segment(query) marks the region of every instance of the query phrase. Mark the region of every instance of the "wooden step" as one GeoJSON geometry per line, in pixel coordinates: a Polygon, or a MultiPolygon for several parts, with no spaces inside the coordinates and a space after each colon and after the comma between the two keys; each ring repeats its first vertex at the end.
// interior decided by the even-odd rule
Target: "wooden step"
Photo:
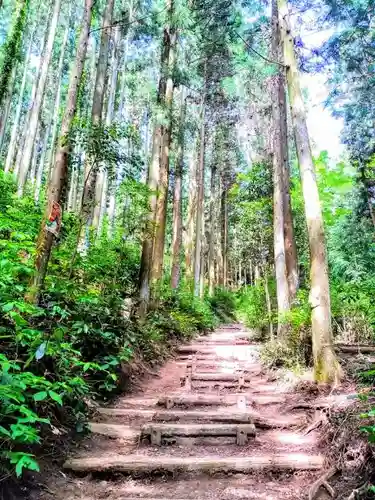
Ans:
{"type": "Polygon", "coordinates": [[[168,422],[177,421],[182,422],[186,421],[234,423],[253,423],[260,428],[287,428],[300,426],[306,423],[302,415],[293,415],[273,417],[268,417],[261,414],[252,409],[247,409],[244,411],[234,411],[227,408],[223,408],[219,411],[177,410],[162,410],[158,411],[115,408],[99,408],[98,412],[102,415],[113,418],[121,417],[138,418],[143,420],[148,419],[154,421],[168,422]]]}
{"type": "Polygon", "coordinates": [[[193,411],[171,410],[162,410],[158,411],[150,410],[123,409],[117,408],[99,408],[98,412],[103,415],[110,417],[125,417],[147,419],[154,421],[200,421],[230,423],[253,423],[253,418],[250,413],[230,411],[193,411]]]}
{"type": "Polygon", "coordinates": [[[143,435],[147,436],[151,435],[155,432],[159,432],[163,436],[182,436],[186,437],[207,436],[235,436],[239,430],[250,436],[256,436],[255,424],[201,424],[179,424],[171,423],[167,424],[161,423],[151,423],[143,426],[141,430],[143,435]]]}
{"type": "Polygon", "coordinates": [[[140,432],[135,429],[130,428],[129,426],[116,424],[91,422],[87,425],[92,433],[104,435],[113,438],[117,438],[132,444],[136,443],[139,439],[140,432]]]}
{"type": "Polygon", "coordinates": [[[158,405],[165,406],[168,410],[174,406],[179,406],[183,405],[188,406],[198,405],[205,406],[232,406],[237,405],[238,397],[245,397],[247,406],[253,403],[260,405],[277,404],[285,402],[285,398],[278,396],[255,396],[241,393],[225,395],[193,394],[186,393],[182,394],[172,395],[163,397],[158,400],[158,405]]]}
{"type": "Polygon", "coordinates": [[[257,350],[260,348],[258,346],[254,346],[250,344],[246,346],[233,344],[223,345],[214,346],[214,345],[201,344],[197,344],[185,345],[179,346],[177,350],[179,354],[216,354],[224,358],[230,355],[243,355],[245,347],[252,348],[248,350],[257,350]]]}
{"type": "Polygon", "coordinates": [[[119,472],[138,475],[155,473],[160,474],[167,473],[182,473],[186,472],[205,473],[230,472],[239,473],[248,473],[265,470],[279,471],[286,470],[318,470],[322,468],[324,463],[324,457],[320,455],[310,455],[299,453],[290,453],[273,455],[235,456],[223,458],[215,456],[209,457],[191,456],[187,457],[165,456],[119,455],[112,454],[108,455],[102,454],[67,460],[63,467],[69,470],[88,473],[93,472],[119,472]]]}
{"type": "Polygon", "coordinates": [[[191,381],[221,381],[234,382],[238,383],[240,377],[243,377],[244,381],[249,382],[251,381],[251,376],[248,374],[244,374],[220,373],[214,373],[194,372],[191,376],[191,381]]]}

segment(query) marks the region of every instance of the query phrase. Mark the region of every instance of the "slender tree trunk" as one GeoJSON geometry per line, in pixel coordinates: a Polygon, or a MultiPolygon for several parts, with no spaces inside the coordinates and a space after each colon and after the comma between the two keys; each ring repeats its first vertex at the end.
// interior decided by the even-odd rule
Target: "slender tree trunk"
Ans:
{"type": "MultiPolygon", "coordinates": [[[[93,126],[98,126],[102,123],[103,113],[104,98],[106,90],[106,77],[108,69],[110,36],[114,7],[114,0],[107,0],[106,6],[104,10],[101,33],[101,39],[93,100],[91,117],[93,126]]],[[[92,167],[92,159],[88,158],[85,170],[85,187],[83,197],[83,219],[84,217],[83,231],[86,231],[86,224],[91,225],[97,230],[99,222],[104,179],[103,172],[99,172],[92,167]]]]}
{"type": "Polygon", "coordinates": [[[221,204],[221,244],[223,263],[223,286],[227,288],[228,282],[228,257],[227,253],[228,247],[228,218],[227,195],[227,189],[222,181],[221,204]]]}
{"type": "MultiPolygon", "coordinates": [[[[273,166],[273,223],[274,245],[274,255],[277,297],[278,315],[278,335],[280,338],[284,337],[288,330],[287,325],[283,318],[290,308],[289,299],[289,291],[287,274],[284,237],[283,178],[283,153],[281,125],[280,102],[280,94],[282,91],[282,83],[280,80],[280,69],[270,80],[271,89],[273,120],[272,134],[273,138],[272,150],[273,166]]],[[[280,41],[278,19],[277,0],[272,0],[272,28],[273,32],[272,47],[272,55],[273,59],[277,60],[279,53],[279,47],[280,41]]]]}
{"type": "Polygon", "coordinates": [[[53,210],[54,206],[61,207],[62,195],[65,188],[68,175],[68,160],[70,152],[70,145],[69,136],[76,111],[78,92],[82,76],[86,54],[94,0],[85,0],[85,4],[75,62],[70,77],[66,107],[61,126],[59,144],[56,153],[55,163],[51,179],[48,190],[48,202],[38,238],[35,262],[36,272],[28,297],[29,300],[35,303],[38,302],[46,274],[52,246],[54,239],[54,234],[46,229],[45,224],[53,210]]]}
{"type": "Polygon", "coordinates": [[[8,89],[6,97],[3,103],[3,108],[0,113],[0,153],[3,147],[5,137],[6,129],[10,111],[12,101],[13,93],[13,88],[15,80],[17,66],[15,65],[12,70],[12,73],[8,83],[8,89]]]}
{"type": "MultiPolygon", "coordinates": [[[[47,163],[48,171],[51,171],[53,162],[57,136],[60,110],[61,98],[61,85],[56,85],[54,106],[54,110],[52,120],[52,130],[50,146],[48,153],[47,163]]],[[[66,47],[68,40],[70,23],[68,19],[66,27],[62,44],[61,49],[60,56],[56,78],[56,82],[61,82],[63,74],[64,66],[64,61],[65,57],[66,47]]]]}
{"type": "Polygon", "coordinates": [[[37,163],[37,159],[39,147],[39,143],[41,134],[41,126],[39,123],[38,128],[38,129],[33,147],[31,163],[30,164],[29,177],[30,183],[33,187],[35,190],[35,180],[37,163]]]}
{"type": "MultiPolygon", "coordinates": [[[[165,29],[164,37],[165,43],[168,47],[168,66],[167,70],[168,74],[165,94],[164,107],[166,115],[165,120],[162,126],[161,139],[158,192],[155,222],[155,237],[153,253],[153,261],[152,278],[157,286],[163,276],[164,251],[165,243],[167,209],[169,182],[170,147],[171,143],[172,125],[172,115],[174,84],[173,79],[173,72],[175,64],[175,47],[177,39],[177,34],[170,22],[169,26],[165,29]]],[[[171,21],[173,14],[173,1],[171,1],[171,6],[169,10],[169,16],[171,21]]]]}
{"type": "Polygon", "coordinates": [[[293,124],[295,141],[301,176],[309,243],[311,264],[310,273],[311,286],[310,295],[310,302],[312,310],[312,337],[315,377],[318,382],[336,382],[341,376],[341,370],[332,345],[332,335],[330,297],[327,260],[323,220],[319,197],[314,165],[312,157],[303,99],[300,85],[299,74],[294,48],[294,43],[291,31],[287,0],[278,0],[282,42],[284,46],[284,53],[290,106],[293,124]]]}
{"type": "MultiPolygon", "coordinates": [[[[288,131],[287,106],[285,89],[286,85],[284,68],[279,68],[278,81],[278,88],[281,135],[281,145],[282,163],[283,169],[282,173],[283,181],[283,204],[284,226],[284,240],[286,267],[289,291],[289,303],[292,304],[295,298],[299,283],[297,248],[295,238],[291,201],[290,186],[290,172],[288,146],[288,131]]],[[[278,15],[277,0],[272,0],[276,3],[274,9],[276,10],[278,37],[279,45],[277,55],[275,54],[276,59],[283,61],[283,46],[280,39],[280,27],[278,19],[278,15]]]]}
{"type": "Polygon", "coordinates": [[[54,0],[54,7],[48,30],[48,38],[42,57],[43,61],[39,77],[35,99],[31,112],[29,121],[27,126],[28,130],[28,134],[26,140],[21,162],[18,180],[18,195],[22,196],[32,156],[33,147],[36,135],[46,86],[48,71],[52,55],[53,48],[62,0],[54,0]]]}
{"type": "MultiPolygon", "coordinates": [[[[35,203],[39,202],[40,195],[43,177],[43,173],[45,172],[45,167],[46,155],[48,147],[48,140],[51,130],[52,122],[51,119],[44,133],[43,143],[38,166],[37,171],[35,186],[34,197],[35,203]]],[[[47,169],[48,174],[49,169],[47,169]]]]}
{"type": "Polygon", "coordinates": [[[126,92],[126,74],[128,58],[129,46],[129,40],[131,35],[131,31],[130,26],[134,19],[134,4],[133,0],[130,0],[128,6],[129,19],[129,23],[126,27],[122,34],[122,39],[124,39],[123,59],[122,66],[122,71],[120,77],[121,82],[120,86],[119,95],[119,102],[118,109],[116,113],[119,121],[125,120],[128,118],[124,115],[126,92]]]}
{"type": "Polygon", "coordinates": [[[217,168],[215,158],[211,166],[211,175],[210,198],[210,219],[208,237],[208,250],[209,254],[208,267],[208,292],[209,296],[214,296],[215,274],[215,245],[216,223],[215,213],[216,193],[216,188],[217,168]]]}
{"type": "Polygon", "coordinates": [[[199,297],[200,293],[201,260],[201,256],[203,244],[203,228],[204,206],[204,181],[205,159],[205,97],[203,93],[202,97],[201,112],[200,152],[199,161],[199,166],[197,175],[198,192],[196,214],[196,221],[194,263],[194,295],[199,297]]]}
{"type": "Polygon", "coordinates": [[[184,89],[182,86],[181,91],[181,95],[180,118],[178,140],[177,153],[175,164],[174,186],[173,199],[173,211],[172,234],[172,258],[171,281],[171,285],[172,289],[178,289],[180,278],[180,267],[182,236],[182,209],[183,175],[184,141],[185,124],[186,102],[184,89]]]}
{"type": "MultiPolygon", "coordinates": [[[[160,180],[160,160],[162,144],[162,122],[159,117],[155,124],[153,134],[153,142],[151,159],[148,174],[147,184],[150,192],[149,201],[150,206],[147,224],[143,240],[139,284],[139,294],[140,298],[139,311],[141,318],[146,314],[149,304],[151,292],[151,286],[154,252],[154,246],[156,228],[155,228],[157,205],[157,191],[160,180]]],[[[167,83],[170,45],[169,40],[169,27],[167,26],[164,32],[161,54],[161,69],[158,90],[158,97],[157,102],[160,107],[165,101],[167,83]]],[[[173,5],[171,0],[167,0],[167,9],[171,12],[173,5]]]]}
{"type": "Polygon", "coordinates": [[[188,188],[188,204],[186,225],[185,238],[185,256],[186,278],[191,279],[193,275],[193,259],[194,237],[194,230],[196,218],[197,200],[197,147],[198,145],[196,140],[191,156],[189,165],[188,188]]]}
{"type": "Polygon", "coordinates": [[[7,155],[5,163],[5,172],[9,172],[13,166],[13,163],[16,149],[17,137],[19,130],[19,126],[25,90],[26,85],[30,59],[33,45],[33,38],[35,30],[31,34],[28,48],[26,58],[24,64],[24,68],[22,80],[15,113],[11,131],[11,135],[10,140],[8,147],[7,155]]]}
{"type": "MultiPolygon", "coordinates": [[[[37,69],[33,83],[30,97],[28,109],[25,116],[21,129],[22,133],[18,141],[16,158],[14,165],[14,173],[18,179],[22,161],[23,157],[23,153],[25,146],[28,133],[28,126],[33,109],[34,104],[39,80],[43,64],[43,54],[44,48],[48,33],[48,24],[43,33],[43,37],[40,43],[39,60],[37,69]]],[[[51,12],[47,13],[50,17],[51,12]]]]}
{"type": "Polygon", "coordinates": [[[274,339],[273,325],[272,316],[272,307],[269,289],[269,281],[267,269],[265,264],[264,269],[264,283],[265,293],[266,299],[267,311],[269,326],[269,330],[270,340],[273,341],[274,339]]]}

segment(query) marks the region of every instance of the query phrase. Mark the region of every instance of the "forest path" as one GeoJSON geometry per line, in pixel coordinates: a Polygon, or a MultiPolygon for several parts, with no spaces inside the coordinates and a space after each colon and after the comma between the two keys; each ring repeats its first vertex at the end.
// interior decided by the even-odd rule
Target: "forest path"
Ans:
{"type": "MultiPolygon", "coordinates": [[[[219,328],[208,336],[197,338],[189,345],[179,347],[177,358],[167,363],[159,372],[159,376],[147,381],[138,396],[122,396],[114,407],[100,409],[92,426],[93,435],[80,447],[78,456],[68,459],[60,478],[50,478],[49,491],[39,498],[49,500],[52,492],[56,500],[121,500],[146,499],[203,500],[218,499],[222,500],[255,499],[276,500],[308,498],[308,488],[323,472],[323,456],[319,453],[317,431],[309,429],[313,415],[307,409],[301,410],[294,409],[305,405],[302,394],[288,393],[280,381],[270,380],[262,370],[259,360],[259,344],[250,342],[248,332],[239,324],[219,328]]],[[[328,498],[323,491],[321,498],[328,498]]]]}

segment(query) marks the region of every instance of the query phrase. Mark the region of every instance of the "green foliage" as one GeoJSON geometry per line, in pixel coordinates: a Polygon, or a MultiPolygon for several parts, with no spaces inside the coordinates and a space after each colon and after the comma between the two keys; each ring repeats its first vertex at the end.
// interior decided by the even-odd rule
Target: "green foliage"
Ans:
{"type": "Polygon", "coordinates": [[[13,25],[10,30],[6,41],[2,49],[3,53],[2,62],[0,70],[0,104],[1,106],[7,94],[9,81],[11,77],[13,69],[18,59],[20,59],[22,46],[22,40],[29,4],[29,0],[17,0],[14,12],[14,16],[13,25]]]}
{"type": "Polygon", "coordinates": [[[239,318],[250,328],[259,330],[260,332],[264,332],[268,329],[269,321],[267,314],[267,308],[265,291],[264,287],[264,283],[260,283],[254,286],[250,286],[246,287],[238,293],[237,302],[237,310],[239,318]]]}
{"type": "Polygon", "coordinates": [[[229,296],[223,291],[209,301],[193,297],[187,284],[174,294],[167,286],[162,292],[158,308],[152,311],[141,325],[131,318],[132,298],[136,290],[140,262],[139,233],[147,206],[147,192],[135,181],[124,181],[119,192],[119,206],[130,200],[132,204],[129,220],[118,226],[113,237],[109,239],[106,232],[90,247],[86,255],[78,255],[71,270],[71,255],[79,226],[78,217],[65,213],[60,239],[54,250],[40,304],[35,306],[25,302],[24,298],[33,270],[33,258],[37,233],[42,215],[39,207],[29,198],[18,199],[15,195],[16,187],[12,178],[0,171],[0,341],[1,345],[0,364],[0,457],[4,474],[14,471],[19,476],[23,469],[39,470],[33,451],[33,446],[44,443],[43,438],[51,429],[51,421],[56,428],[60,423],[82,431],[87,412],[86,403],[88,399],[107,399],[121,390],[125,381],[126,364],[142,360],[154,362],[163,358],[178,339],[188,339],[199,331],[208,330],[216,326],[220,313],[230,314],[231,305],[229,296]]]}

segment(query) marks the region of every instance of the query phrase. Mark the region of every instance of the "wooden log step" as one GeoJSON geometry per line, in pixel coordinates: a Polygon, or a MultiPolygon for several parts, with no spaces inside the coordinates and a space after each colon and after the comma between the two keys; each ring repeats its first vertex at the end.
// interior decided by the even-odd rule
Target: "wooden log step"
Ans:
{"type": "Polygon", "coordinates": [[[200,392],[207,392],[207,389],[225,389],[223,388],[229,389],[238,388],[236,389],[245,388],[250,388],[250,383],[245,383],[239,384],[239,382],[231,381],[220,381],[216,380],[211,382],[197,381],[192,382],[191,389],[196,389],[200,392]]]}
{"type": "MultiPolygon", "coordinates": [[[[229,381],[238,383],[240,376],[239,374],[225,373],[210,373],[196,372],[191,375],[191,381],[229,381]]],[[[248,374],[243,374],[243,378],[245,382],[250,382],[251,378],[248,374]]]]}
{"type": "Polygon", "coordinates": [[[234,411],[227,409],[221,409],[220,411],[176,410],[162,410],[158,411],[115,408],[99,408],[98,412],[102,415],[113,418],[122,417],[145,419],[162,422],[170,421],[178,421],[182,422],[186,421],[211,422],[236,423],[253,423],[260,428],[284,428],[300,426],[305,423],[304,419],[297,415],[283,416],[282,415],[276,418],[268,417],[262,415],[251,408],[244,411],[234,411]]]}
{"type": "Polygon", "coordinates": [[[155,432],[160,432],[161,436],[180,436],[187,437],[210,436],[236,436],[238,431],[241,431],[249,436],[255,436],[256,432],[254,424],[175,424],[171,423],[167,424],[159,423],[145,424],[141,429],[142,435],[149,436],[155,432]]]}
{"type": "Polygon", "coordinates": [[[139,408],[144,407],[150,407],[155,406],[159,403],[157,398],[126,398],[121,400],[122,405],[126,405],[126,406],[139,408]]]}
{"type": "Polygon", "coordinates": [[[88,426],[91,432],[97,434],[119,439],[126,441],[130,443],[136,443],[139,439],[139,431],[131,428],[129,426],[116,424],[89,422],[88,426]]]}
{"type": "Polygon", "coordinates": [[[195,341],[200,344],[200,343],[205,344],[209,346],[218,346],[233,345],[237,346],[238,345],[250,345],[248,340],[245,338],[236,338],[216,339],[199,338],[195,339],[195,341]]]}
{"type": "Polygon", "coordinates": [[[237,400],[239,396],[246,398],[246,402],[249,406],[252,402],[258,405],[276,404],[285,402],[285,398],[278,396],[256,396],[240,393],[236,394],[223,395],[195,394],[179,394],[163,397],[158,400],[158,404],[167,407],[168,410],[174,406],[184,405],[189,406],[195,405],[210,406],[232,406],[237,404],[237,400]]]}
{"type": "Polygon", "coordinates": [[[373,345],[366,345],[362,344],[352,345],[339,344],[335,344],[335,349],[339,351],[344,353],[363,354],[375,353],[375,346],[373,345]]]}
{"type": "Polygon", "coordinates": [[[135,475],[191,472],[200,473],[215,473],[222,472],[249,473],[264,470],[276,471],[281,470],[320,470],[324,463],[324,457],[320,455],[311,455],[299,453],[290,453],[273,455],[233,456],[224,458],[215,456],[209,457],[191,456],[187,457],[165,456],[157,456],[153,457],[140,455],[118,455],[112,454],[108,455],[100,454],[81,458],[69,459],[63,464],[64,469],[80,472],[90,473],[99,472],[118,472],[135,475]]]}
{"type": "MultiPolygon", "coordinates": [[[[231,343],[232,344],[214,346],[216,345],[198,344],[184,345],[178,347],[177,351],[181,354],[195,354],[193,353],[202,354],[216,354],[225,357],[230,354],[233,355],[233,353],[238,354],[242,356],[244,347],[243,345],[238,345],[231,343]]],[[[259,347],[248,344],[248,347],[251,347],[253,349],[259,349],[259,347]]]]}

